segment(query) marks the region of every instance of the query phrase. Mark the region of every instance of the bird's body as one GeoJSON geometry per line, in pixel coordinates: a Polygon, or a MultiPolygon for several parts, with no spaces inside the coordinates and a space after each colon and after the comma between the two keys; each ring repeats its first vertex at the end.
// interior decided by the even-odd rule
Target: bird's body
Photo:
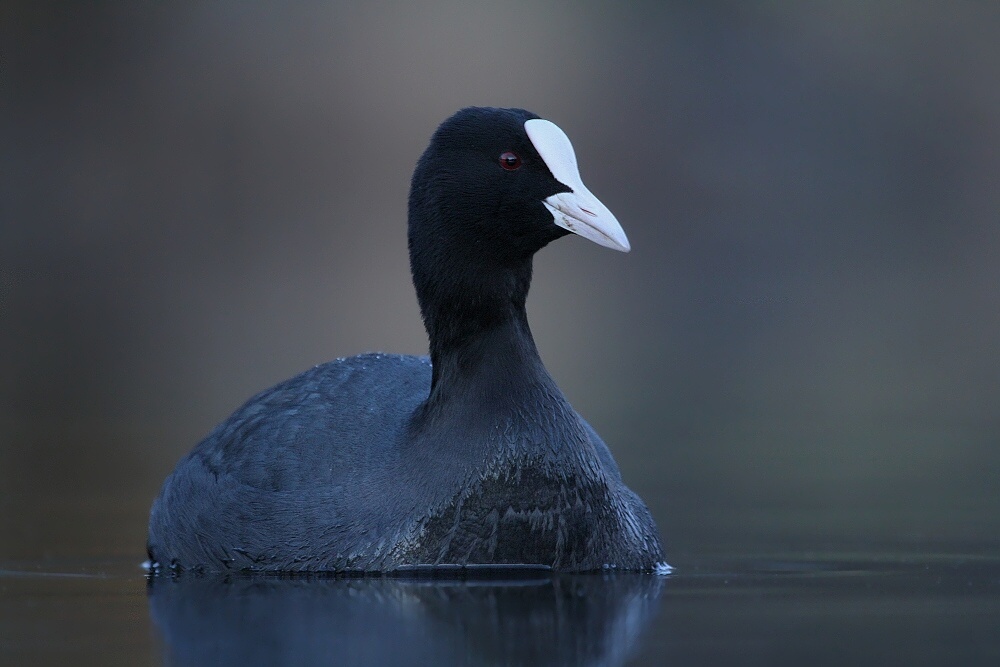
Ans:
{"type": "Polygon", "coordinates": [[[322,364],[255,396],[207,436],[169,476],[151,511],[148,546],[151,561],[162,567],[228,570],[385,572],[417,567],[531,566],[578,572],[608,568],[653,570],[664,560],[656,526],[642,501],[625,486],[607,446],[570,405],[540,361],[524,310],[534,251],[567,232],[541,204],[572,190],[552,175],[554,158],[544,159],[547,127],[522,110],[468,109],[442,124],[416,170],[410,198],[410,249],[414,280],[431,343],[431,357],[368,354],[322,364]],[[517,150],[518,167],[464,164],[477,155],[505,155],[517,150]],[[498,123],[482,137],[476,136],[483,124],[498,123]],[[525,124],[543,137],[528,139],[525,124]]]}

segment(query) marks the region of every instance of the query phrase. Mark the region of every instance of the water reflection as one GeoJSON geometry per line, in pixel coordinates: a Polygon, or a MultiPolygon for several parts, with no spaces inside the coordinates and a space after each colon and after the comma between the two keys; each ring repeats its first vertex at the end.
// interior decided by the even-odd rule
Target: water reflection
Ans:
{"type": "Polygon", "coordinates": [[[451,665],[621,665],[637,649],[637,640],[656,612],[665,577],[642,575],[593,575],[520,577],[506,580],[340,579],[206,576],[151,577],[148,590],[151,615],[167,646],[168,664],[185,665],[325,664],[380,665],[446,664],[451,665]]]}

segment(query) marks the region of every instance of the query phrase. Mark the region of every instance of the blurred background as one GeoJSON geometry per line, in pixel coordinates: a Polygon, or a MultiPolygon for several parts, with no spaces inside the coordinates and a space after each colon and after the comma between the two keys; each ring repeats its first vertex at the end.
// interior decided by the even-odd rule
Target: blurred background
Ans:
{"type": "Polygon", "coordinates": [[[43,3],[6,0],[0,17],[0,559],[143,557],[149,503],[177,460],[249,395],[321,361],[370,350],[424,354],[426,343],[409,277],[405,233],[407,187],[413,165],[439,121],[466,105],[524,106],[559,124],[574,142],[585,182],[619,218],[634,247],[626,256],[570,236],[538,254],[528,311],[542,356],[568,397],[611,446],[629,483],[651,506],[673,560],[728,550],[871,548],[901,544],[933,549],[996,549],[1000,540],[1000,3],[683,3],[473,2],[431,3],[43,3]]]}

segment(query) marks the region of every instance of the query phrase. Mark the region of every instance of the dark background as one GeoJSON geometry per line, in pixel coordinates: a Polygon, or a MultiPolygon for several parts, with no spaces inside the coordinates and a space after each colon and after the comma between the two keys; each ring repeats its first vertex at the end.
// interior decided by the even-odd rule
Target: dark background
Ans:
{"type": "Polygon", "coordinates": [[[38,3],[6,1],[0,16],[0,559],[143,556],[146,512],[163,478],[196,441],[248,396],[315,363],[368,350],[424,353],[427,348],[406,266],[405,206],[411,169],[437,123],[464,105],[524,106],[559,124],[574,141],[584,180],[618,217],[633,244],[625,256],[571,236],[540,252],[528,310],[543,358],[569,398],[611,446],[629,482],[651,505],[673,559],[729,550],[872,548],[901,544],[947,549],[996,549],[1000,529],[1000,4],[947,2],[713,3],[443,3],[417,8],[401,3],[329,4],[38,3]]]}

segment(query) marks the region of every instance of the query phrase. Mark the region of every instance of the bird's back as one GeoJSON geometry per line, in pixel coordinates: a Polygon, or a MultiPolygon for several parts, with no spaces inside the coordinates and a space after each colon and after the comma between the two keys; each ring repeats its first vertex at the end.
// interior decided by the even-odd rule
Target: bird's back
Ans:
{"type": "Polygon", "coordinates": [[[161,566],[285,570],[345,569],[357,560],[357,552],[373,553],[376,543],[401,526],[388,525],[399,512],[396,490],[403,460],[401,445],[405,440],[408,419],[427,394],[430,383],[430,365],[426,357],[368,354],[321,364],[256,395],[220,424],[178,464],[154,503],[150,518],[148,546],[151,558],[161,566]]]}

